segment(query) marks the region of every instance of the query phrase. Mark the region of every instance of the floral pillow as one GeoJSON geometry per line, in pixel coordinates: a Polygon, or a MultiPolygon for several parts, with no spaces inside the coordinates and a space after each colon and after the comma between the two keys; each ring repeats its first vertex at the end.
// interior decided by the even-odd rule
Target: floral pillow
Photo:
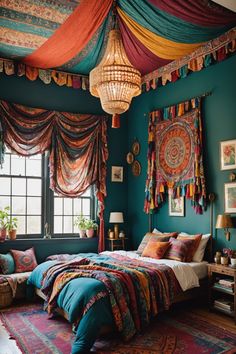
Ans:
{"type": "Polygon", "coordinates": [[[14,250],[10,250],[15,262],[15,272],[18,273],[31,271],[38,265],[37,262],[35,255],[34,249],[33,247],[25,251],[14,250]]]}
{"type": "Polygon", "coordinates": [[[9,274],[11,274],[15,272],[15,263],[13,258],[10,252],[6,254],[0,254],[0,269],[4,275],[9,274]]]}

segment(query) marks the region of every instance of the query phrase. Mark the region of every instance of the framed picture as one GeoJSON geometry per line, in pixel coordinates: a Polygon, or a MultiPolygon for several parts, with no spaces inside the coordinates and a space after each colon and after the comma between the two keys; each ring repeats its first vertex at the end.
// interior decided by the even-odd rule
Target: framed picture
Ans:
{"type": "Polygon", "coordinates": [[[236,138],[235,140],[231,140],[225,141],[220,142],[220,156],[221,166],[221,170],[228,170],[236,168],[236,138]]]}
{"type": "Polygon", "coordinates": [[[121,166],[112,166],[111,175],[111,181],[114,182],[123,182],[123,167],[121,166]]]}
{"type": "Polygon", "coordinates": [[[178,198],[173,198],[173,196],[169,194],[168,196],[169,200],[169,215],[172,216],[184,216],[184,198],[183,196],[178,198]]]}
{"type": "Polygon", "coordinates": [[[236,184],[235,182],[233,183],[225,183],[224,188],[225,210],[225,213],[236,213],[236,184]]]}

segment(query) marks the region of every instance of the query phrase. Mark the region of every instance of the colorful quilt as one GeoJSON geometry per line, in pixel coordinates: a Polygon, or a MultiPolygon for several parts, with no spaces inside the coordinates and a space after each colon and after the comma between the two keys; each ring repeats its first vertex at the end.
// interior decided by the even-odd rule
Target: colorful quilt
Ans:
{"type": "MultiPolygon", "coordinates": [[[[47,310],[51,315],[58,306],[58,300],[64,288],[75,280],[88,278],[95,279],[104,285],[95,293],[91,287],[91,296],[87,295],[87,301],[83,303],[83,308],[81,308],[79,317],[74,321],[78,326],[85,315],[97,304],[104,298],[108,299],[108,308],[112,315],[116,330],[121,333],[122,337],[126,340],[130,339],[135,334],[147,326],[150,322],[151,318],[158,314],[161,310],[168,309],[174,298],[181,290],[178,282],[171,268],[165,265],[152,264],[117,255],[111,257],[99,255],[101,256],[85,257],[82,256],[69,262],[55,262],[44,272],[41,289],[47,299],[47,310]]],[[[73,291],[70,295],[71,302],[73,300],[73,291]]]]}

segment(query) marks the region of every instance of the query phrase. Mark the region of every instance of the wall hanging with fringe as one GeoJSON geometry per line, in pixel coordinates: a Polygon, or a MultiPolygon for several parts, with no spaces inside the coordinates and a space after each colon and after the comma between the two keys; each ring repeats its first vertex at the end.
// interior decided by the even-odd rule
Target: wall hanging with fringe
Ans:
{"type": "Polygon", "coordinates": [[[164,194],[167,192],[175,197],[184,196],[192,201],[192,205],[198,214],[202,213],[206,205],[206,192],[203,162],[202,131],[201,116],[201,98],[199,97],[182,103],[162,109],[150,112],[149,117],[148,150],[148,162],[144,209],[146,213],[152,213],[158,208],[164,200],[164,194]]]}
{"type": "Polygon", "coordinates": [[[18,154],[24,156],[29,156],[49,151],[50,155],[49,159],[50,175],[50,188],[60,195],[67,197],[77,197],[82,194],[93,184],[96,188],[96,193],[99,203],[100,230],[99,235],[99,251],[104,250],[104,223],[103,219],[104,203],[104,199],[106,195],[106,162],[108,155],[106,131],[107,127],[105,116],[101,116],[52,111],[39,108],[32,108],[3,101],[0,101],[0,121],[2,125],[3,135],[3,141],[12,150],[18,154]]]}

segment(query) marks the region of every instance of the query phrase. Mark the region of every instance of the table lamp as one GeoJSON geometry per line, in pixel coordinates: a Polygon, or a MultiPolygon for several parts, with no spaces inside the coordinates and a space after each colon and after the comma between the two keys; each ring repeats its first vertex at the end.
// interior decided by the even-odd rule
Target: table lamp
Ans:
{"type": "Polygon", "coordinates": [[[123,213],[121,212],[112,212],[110,213],[110,217],[109,221],[110,223],[114,223],[114,233],[115,239],[118,239],[119,231],[118,223],[122,223],[124,222],[123,213]]]}
{"type": "Polygon", "coordinates": [[[231,240],[230,239],[230,231],[229,233],[228,228],[232,228],[233,227],[233,223],[230,215],[224,214],[222,215],[218,215],[217,218],[216,224],[215,228],[218,229],[224,229],[224,233],[227,241],[231,240]]]}

